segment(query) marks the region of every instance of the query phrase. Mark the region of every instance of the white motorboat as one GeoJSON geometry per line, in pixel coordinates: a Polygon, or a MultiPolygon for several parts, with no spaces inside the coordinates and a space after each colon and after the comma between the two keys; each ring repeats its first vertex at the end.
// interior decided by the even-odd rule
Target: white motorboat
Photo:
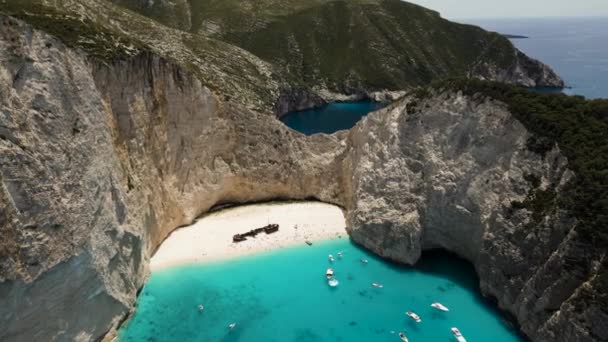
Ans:
{"type": "Polygon", "coordinates": [[[236,324],[237,323],[230,323],[228,326],[229,329],[232,330],[235,328],[236,324]]]}
{"type": "Polygon", "coordinates": [[[333,262],[334,260],[334,256],[331,254],[329,254],[328,258],[330,262],[333,262]]]}
{"type": "Polygon", "coordinates": [[[379,288],[383,288],[383,285],[378,283],[372,283],[371,285],[374,287],[379,288]]]}
{"type": "Polygon", "coordinates": [[[457,327],[452,327],[451,330],[453,335],[458,342],[466,342],[466,340],[462,334],[457,327]]]}
{"type": "Polygon", "coordinates": [[[431,307],[435,308],[441,311],[447,312],[450,310],[447,307],[442,304],[438,302],[435,302],[431,304],[431,307]]]}
{"type": "Polygon", "coordinates": [[[421,319],[416,313],[409,311],[405,313],[408,316],[412,319],[417,323],[420,323],[421,321],[421,319]]]}
{"type": "Polygon", "coordinates": [[[339,285],[339,281],[337,279],[333,278],[332,278],[328,280],[328,285],[331,287],[335,287],[339,285]]]}
{"type": "Polygon", "coordinates": [[[334,272],[333,268],[328,268],[326,272],[326,277],[328,280],[332,278],[333,278],[334,274],[334,272]]]}
{"type": "Polygon", "coordinates": [[[361,259],[360,261],[365,264],[367,264],[369,261],[366,259],[361,259]]]}
{"type": "Polygon", "coordinates": [[[403,332],[399,332],[399,336],[402,341],[407,342],[409,341],[405,334],[403,332]]]}
{"type": "Polygon", "coordinates": [[[343,255],[342,252],[338,252],[337,254],[338,258],[342,258],[343,255]]]}

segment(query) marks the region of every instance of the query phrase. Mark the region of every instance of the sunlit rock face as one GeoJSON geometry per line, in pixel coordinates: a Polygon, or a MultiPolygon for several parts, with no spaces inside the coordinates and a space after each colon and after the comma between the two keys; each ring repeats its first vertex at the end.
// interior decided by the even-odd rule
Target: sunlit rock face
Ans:
{"type": "Polygon", "coordinates": [[[169,233],[219,203],[257,201],[280,198],[298,199],[315,198],[328,202],[340,202],[336,156],[344,150],[337,136],[304,137],[290,130],[270,115],[253,112],[240,106],[222,102],[193,75],[155,55],[143,54],[129,60],[110,64],[91,61],[83,54],[67,48],[57,40],[10,18],[2,17],[0,29],[1,82],[0,153],[1,166],[0,213],[2,233],[0,271],[0,340],[35,340],[40,336],[61,340],[94,340],[103,335],[132,308],[136,293],[146,278],[150,254],[169,233]]]}
{"type": "Polygon", "coordinates": [[[576,221],[571,215],[557,208],[550,209],[537,223],[533,219],[533,213],[527,210],[516,210],[512,203],[524,200],[531,191],[545,190],[552,186],[558,195],[573,175],[557,146],[543,156],[528,150],[527,143],[531,133],[500,104],[480,97],[475,99],[452,92],[434,93],[423,101],[412,95],[384,109],[369,115],[350,131],[347,144],[349,149],[344,163],[347,220],[351,235],[354,240],[384,257],[411,265],[418,260],[422,250],[439,248],[452,251],[472,262],[477,269],[483,294],[497,300],[498,305],[515,316],[525,334],[535,341],[599,341],[597,318],[606,317],[601,308],[585,299],[584,294],[590,287],[587,281],[597,276],[599,264],[586,270],[572,268],[572,261],[584,260],[588,254],[574,238],[576,221]]]}

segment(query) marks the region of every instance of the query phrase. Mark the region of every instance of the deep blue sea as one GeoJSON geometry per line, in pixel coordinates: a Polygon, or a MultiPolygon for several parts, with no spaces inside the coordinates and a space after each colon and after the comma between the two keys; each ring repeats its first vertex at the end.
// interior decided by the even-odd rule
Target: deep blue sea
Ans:
{"type": "Polygon", "coordinates": [[[480,20],[472,19],[459,21],[477,25],[483,27],[484,29],[506,34],[514,34],[528,36],[528,39],[515,39],[511,40],[518,48],[530,56],[549,64],[565,81],[569,88],[563,91],[567,94],[584,96],[588,98],[608,98],[608,18],[542,18],[540,19],[506,19],[480,20]]]}
{"type": "Polygon", "coordinates": [[[349,129],[353,127],[361,118],[371,112],[382,108],[385,104],[376,102],[366,101],[360,102],[344,102],[332,103],[325,106],[309,110],[288,113],[280,119],[287,125],[293,129],[308,135],[319,133],[325,133],[330,134],[340,130],[349,129]]]}
{"type": "Polygon", "coordinates": [[[469,264],[448,254],[435,253],[427,254],[416,268],[400,266],[381,260],[351,243],[347,238],[307,245],[214,264],[185,266],[154,273],[140,294],[135,315],[120,332],[120,341],[164,341],[279,342],[400,341],[397,332],[404,331],[412,342],[444,342],[453,341],[450,330],[453,326],[458,327],[470,342],[514,342],[522,340],[501,317],[499,313],[480,296],[475,273],[469,264]],[[340,283],[336,288],[329,287],[325,278],[325,270],[332,266],[340,283]],[[444,313],[429,306],[436,300],[449,307],[450,312],[444,313]],[[422,319],[422,323],[416,323],[403,314],[409,310],[416,312],[422,319]],[[340,250],[344,255],[330,264],[328,254],[336,256],[340,250]],[[383,289],[372,287],[372,282],[383,284],[383,289]],[[236,322],[235,330],[229,330],[227,326],[236,322]],[[199,313],[198,304],[204,304],[204,310],[199,313]],[[359,259],[368,259],[370,263],[364,264],[359,259]]]}

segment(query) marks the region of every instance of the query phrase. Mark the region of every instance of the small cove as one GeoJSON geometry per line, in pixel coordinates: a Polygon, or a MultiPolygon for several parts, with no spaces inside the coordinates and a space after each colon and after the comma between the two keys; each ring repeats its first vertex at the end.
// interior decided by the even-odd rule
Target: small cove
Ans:
{"type": "Polygon", "coordinates": [[[405,331],[411,341],[453,341],[449,329],[453,326],[459,327],[469,341],[515,342],[523,340],[503,319],[500,313],[483,299],[479,293],[476,276],[470,264],[449,254],[433,252],[427,253],[416,267],[406,267],[387,262],[358,247],[346,238],[284,249],[215,263],[183,265],[153,273],[139,296],[136,313],[120,332],[120,341],[325,341],[400,341],[395,332],[405,331]],[[327,267],[333,267],[340,285],[333,289],[327,285],[324,274],[327,267]],[[429,307],[434,300],[441,302],[450,308],[450,312],[444,313],[429,307]],[[423,322],[416,324],[403,313],[408,310],[416,311],[421,317],[423,322]],[[336,255],[340,250],[344,254],[332,263],[328,260],[328,254],[336,255]],[[372,282],[382,283],[385,288],[379,289],[371,286],[372,282]],[[238,327],[231,331],[226,327],[232,322],[236,322],[238,327]],[[204,303],[205,309],[201,313],[196,307],[204,303]],[[369,263],[363,264],[360,259],[368,259],[369,263]]]}
{"type": "Polygon", "coordinates": [[[340,130],[350,129],[363,117],[369,113],[385,107],[386,103],[367,101],[361,101],[359,102],[339,102],[331,103],[321,107],[308,110],[292,112],[288,113],[281,117],[281,121],[289,127],[304,134],[309,135],[320,133],[330,134],[340,130]]]}

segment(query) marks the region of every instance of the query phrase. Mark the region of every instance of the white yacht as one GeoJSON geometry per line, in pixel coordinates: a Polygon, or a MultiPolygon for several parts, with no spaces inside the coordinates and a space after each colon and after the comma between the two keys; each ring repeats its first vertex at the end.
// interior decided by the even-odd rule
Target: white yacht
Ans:
{"type": "Polygon", "coordinates": [[[412,319],[417,323],[420,323],[421,321],[421,319],[416,313],[409,311],[405,313],[408,316],[412,319]]]}
{"type": "Polygon", "coordinates": [[[442,304],[438,302],[435,302],[431,304],[431,307],[435,308],[441,311],[447,312],[450,310],[447,307],[442,304]]]}
{"type": "Polygon", "coordinates": [[[451,330],[453,335],[458,342],[466,342],[466,340],[462,334],[457,327],[452,327],[451,330]]]}

